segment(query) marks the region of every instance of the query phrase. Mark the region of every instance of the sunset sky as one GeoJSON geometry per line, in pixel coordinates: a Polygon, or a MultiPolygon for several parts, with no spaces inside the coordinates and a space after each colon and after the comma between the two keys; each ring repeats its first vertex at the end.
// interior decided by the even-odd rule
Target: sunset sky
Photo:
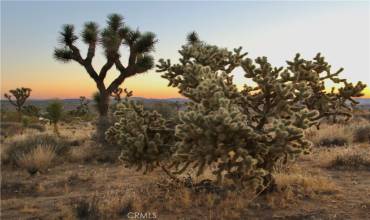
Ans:
{"type": "MultiPolygon", "coordinates": [[[[324,54],[335,70],[340,67],[344,67],[343,76],[353,82],[362,81],[370,86],[370,22],[369,15],[370,5],[369,1],[357,2],[250,2],[125,2],[91,1],[73,2],[69,1],[61,2],[1,2],[1,94],[13,88],[22,86],[32,88],[32,98],[38,99],[51,98],[77,98],[82,95],[89,97],[96,90],[95,85],[81,66],[73,62],[63,64],[53,59],[53,50],[58,44],[57,39],[61,26],[67,23],[74,24],[79,34],[85,21],[97,21],[101,28],[105,26],[106,15],[113,13],[118,13],[124,15],[126,24],[133,28],[137,27],[142,31],[153,31],[159,40],[154,55],[156,61],[162,58],[170,58],[174,63],[179,57],[177,51],[184,42],[186,34],[193,30],[198,32],[202,40],[230,49],[241,46],[249,53],[248,57],[267,56],[273,64],[279,66],[284,65],[286,60],[292,59],[298,51],[306,58],[313,58],[318,51],[324,54]]],[[[167,87],[167,80],[161,78],[159,73],[152,70],[147,73],[127,79],[123,86],[134,91],[134,96],[153,98],[167,98],[180,97],[176,89],[167,87]]],[[[104,62],[104,56],[99,49],[93,65],[99,68],[104,62]]],[[[235,72],[236,83],[240,86],[245,82],[241,72],[235,72]]],[[[112,80],[118,73],[113,67],[107,80],[112,80]]],[[[86,51],[85,45],[79,44],[83,52],[86,51]]],[[[366,95],[370,98],[370,91],[367,87],[366,95]]],[[[124,63],[127,55],[123,54],[122,59],[124,63]]]]}

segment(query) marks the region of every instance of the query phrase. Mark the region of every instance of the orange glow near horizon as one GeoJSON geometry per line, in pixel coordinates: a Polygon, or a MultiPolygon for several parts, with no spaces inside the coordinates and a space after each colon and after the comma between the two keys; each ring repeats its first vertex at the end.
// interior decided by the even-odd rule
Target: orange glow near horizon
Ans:
{"type": "MultiPolygon", "coordinates": [[[[81,97],[79,96],[91,97],[93,93],[97,90],[94,83],[91,79],[87,80],[87,79],[82,82],[77,80],[71,80],[56,82],[52,82],[32,81],[23,84],[21,83],[15,87],[27,87],[32,89],[31,98],[34,99],[71,99],[81,97]]],[[[135,97],[154,98],[162,99],[169,98],[179,98],[183,97],[178,92],[178,88],[167,87],[167,80],[162,79],[159,75],[154,75],[150,76],[145,74],[143,75],[137,76],[126,80],[121,87],[126,88],[133,91],[135,97]]],[[[14,83],[4,83],[3,80],[1,91],[2,99],[4,93],[9,91],[10,89],[14,89],[14,83]]],[[[370,98],[370,88],[366,87],[363,91],[364,95],[362,98],[370,98]]],[[[238,88],[242,88],[242,86],[238,86],[238,88]]]]}
{"type": "MultiPolygon", "coordinates": [[[[25,80],[23,83],[22,80],[17,81],[13,80],[2,80],[1,91],[1,99],[3,95],[11,89],[19,87],[27,87],[32,89],[31,99],[71,99],[83,96],[90,98],[97,89],[93,80],[88,78],[87,74],[79,74],[83,76],[71,78],[66,77],[50,81],[49,82],[40,80],[25,80]]],[[[167,86],[167,80],[161,78],[159,74],[144,74],[127,79],[121,86],[122,88],[126,88],[133,91],[134,96],[139,97],[164,99],[165,98],[178,98],[182,97],[178,92],[178,88],[172,88],[167,86]]],[[[112,75],[107,81],[106,85],[112,80],[112,75]]]]}

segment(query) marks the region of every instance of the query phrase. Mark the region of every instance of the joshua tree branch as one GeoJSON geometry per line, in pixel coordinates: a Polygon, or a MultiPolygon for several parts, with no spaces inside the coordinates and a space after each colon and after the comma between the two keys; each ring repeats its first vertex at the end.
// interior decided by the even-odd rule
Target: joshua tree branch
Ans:
{"type": "Polygon", "coordinates": [[[91,64],[92,60],[92,59],[95,55],[96,43],[90,43],[89,45],[88,52],[86,57],[85,62],[90,62],[91,64]]]}
{"type": "Polygon", "coordinates": [[[68,44],[68,47],[72,50],[73,54],[73,55],[72,59],[74,60],[82,65],[86,64],[85,63],[84,59],[82,57],[78,48],[72,44],[68,44]]]}
{"type": "Polygon", "coordinates": [[[110,70],[108,69],[111,69],[114,64],[114,61],[112,59],[108,59],[107,61],[101,69],[99,74],[99,78],[100,80],[104,80],[106,76],[108,71],[110,70]]]}

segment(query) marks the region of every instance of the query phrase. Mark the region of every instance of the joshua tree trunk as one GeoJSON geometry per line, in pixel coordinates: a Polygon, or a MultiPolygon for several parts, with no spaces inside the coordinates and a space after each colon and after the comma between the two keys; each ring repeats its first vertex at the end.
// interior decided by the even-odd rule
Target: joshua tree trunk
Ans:
{"type": "Polygon", "coordinates": [[[54,133],[58,136],[60,136],[59,129],[57,123],[53,123],[54,131],[54,133]]]}
{"type": "Polygon", "coordinates": [[[109,100],[110,94],[106,91],[101,91],[100,94],[100,102],[98,103],[99,117],[97,125],[97,138],[99,142],[105,142],[105,131],[109,128],[110,124],[110,121],[108,115],[109,104],[109,100]]]}
{"type": "Polygon", "coordinates": [[[99,116],[102,117],[107,117],[108,115],[109,103],[110,99],[109,101],[110,94],[106,91],[100,91],[100,102],[98,104],[99,116]]]}

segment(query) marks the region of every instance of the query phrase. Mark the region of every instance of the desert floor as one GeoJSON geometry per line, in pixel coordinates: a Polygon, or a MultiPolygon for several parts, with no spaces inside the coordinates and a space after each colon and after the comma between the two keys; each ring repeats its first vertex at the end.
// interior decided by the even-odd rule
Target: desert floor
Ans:
{"type": "MultiPolygon", "coordinates": [[[[27,130],[21,135],[16,135],[2,144],[1,191],[1,219],[127,219],[133,213],[147,214],[140,217],[163,219],[370,219],[370,143],[357,143],[352,140],[344,146],[314,146],[311,154],[302,156],[295,162],[277,168],[274,174],[277,186],[273,192],[256,195],[247,190],[222,194],[184,187],[172,182],[159,170],[147,174],[125,167],[115,159],[119,154],[117,150],[105,149],[90,140],[93,129],[91,124],[81,124],[77,126],[63,125],[61,131],[62,136],[71,141],[68,150],[55,158],[51,166],[42,172],[31,175],[24,169],[11,163],[4,163],[7,151],[15,141],[39,134],[39,131],[27,130]]],[[[343,135],[348,126],[325,126],[321,131],[316,131],[309,134],[314,141],[327,132],[334,131],[339,135],[343,135]]],[[[204,175],[200,177],[193,177],[194,183],[208,177],[204,175]]]]}

